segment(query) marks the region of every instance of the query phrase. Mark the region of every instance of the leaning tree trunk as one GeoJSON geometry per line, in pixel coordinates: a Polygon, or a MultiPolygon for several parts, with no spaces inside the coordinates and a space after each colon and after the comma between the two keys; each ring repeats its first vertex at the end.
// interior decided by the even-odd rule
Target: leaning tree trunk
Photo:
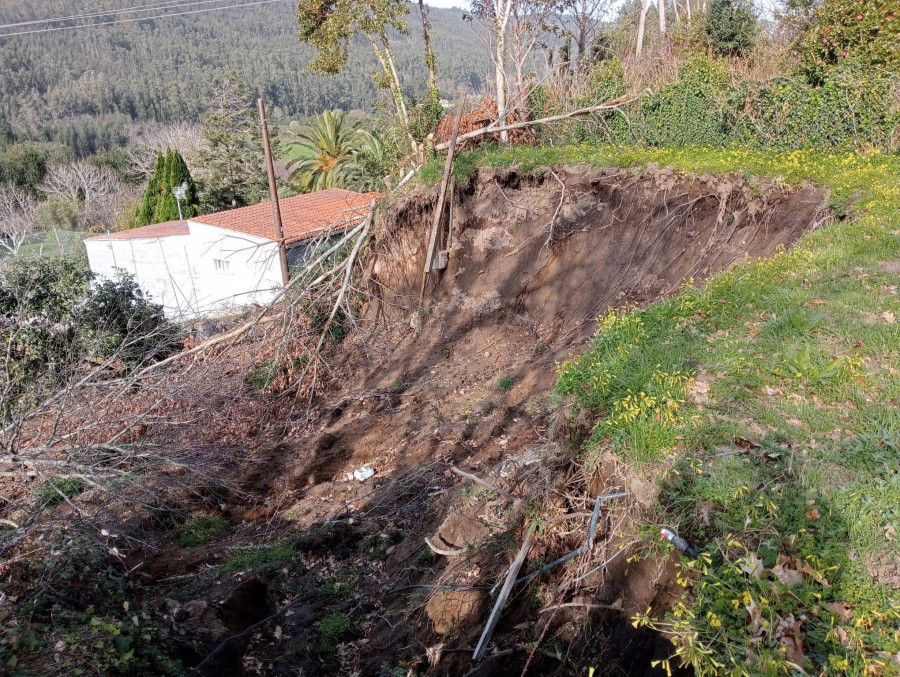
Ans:
{"type": "Polygon", "coordinates": [[[404,129],[412,144],[414,151],[416,147],[416,143],[409,129],[409,117],[398,76],[388,36],[383,33],[380,37],[382,48],[378,46],[373,36],[367,35],[374,52],[384,72],[388,82],[399,118],[404,129]]]}
{"type": "Polygon", "coordinates": [[[428,19],[427,10],[424,4],[424,0],[419,0],[419,7],[423,31],[424,46],[425,54],[425,62],[428,69],[428,86],[429,92],[438,92],[437,82],[436,60],[431,41],[431,26],[428,19]]]}

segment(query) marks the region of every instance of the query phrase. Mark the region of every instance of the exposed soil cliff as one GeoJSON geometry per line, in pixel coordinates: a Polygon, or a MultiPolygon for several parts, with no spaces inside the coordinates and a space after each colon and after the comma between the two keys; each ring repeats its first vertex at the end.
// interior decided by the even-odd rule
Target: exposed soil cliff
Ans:
{"type": "MultiPolygon", "coordinates": [[[[650,605],[666,606],[674,593],[670,563],[626,563],[624,558],[589,575],[563,599],[557,570],[516,591],[493,639],[501,654],[473,667],[470,656],[492,605],[491,587],[501,580],[522,536],[522,517],[529,512],[590,513],[595,494],[614,489],[628,490],[627,509],[632,517],[652,507],[656,487],[641,478],[621,476],[612,457],[586,475],[554,433],[551,395],[558,362],[583,349],[595,332],[595,319],[609,308],[648,302],[745,259],[769,256],[816,225],[825,196],[821,189],[749,181],[742,176],[696,177],[659,169],[613,170],[558,168],[526,176],[514,170],[484,170],[456,190],[451,223],[445,225],[441,248],[449,253],[447,268],[429,276],[423,303],[419,297],[424,252],[436,191],[414,191],[382,213],[365,287],[369,295],[359,319],[361,331],[351,335],[331,358],[338,377],[324,401],[311,410],[311,421],[292,424],[281,446],[266,451],[247,488],[266,498],[256,505],[229,507],[232,518],[251,521],[241,539],[267,523],[294,534],[292,544],[304,555],[269,571],[267,582],[272,599],[293,598],[297,611],[280,619],[277,641],[264,632],[240,648],[269,674],[387,674],[400,664],[428,674],[494,674],[524,667],[529,652],[521,648],[543,637],[546,648],[530,658],[533,674],[565,673],[575,663],[596,659],[606,670],[650,675],[649,659],[669,653],[662,638],[625,631],[621,619],[650,605]],[[343,646],[338,652],[312,651],[328,613],[346,614],[353,622],[336,633],[343,646]],[[450,472],[452,466],[474,473],[514,496],[508,500],[450,472]],[[350,585],[350,594],[322,595],[322,585],[350,585]],[[387,594],[400,587],[437,584],[465,589],[413,589],[387,594]],[[351,472],[366,466],[375,475],[361,483],[351,472]]],[[[522,571],[530,571],[579,545],[588,521],[583,518],[538,538],[522,571]]],[[[594,553],[580,562],[585,572],[612,552],[625,523],[618,504],[603,507],[594,553]]],[[[176,566],[166,557],[167,576],[194,572],[210,554],[199,550],[176,566]]],[[[210,601],[238,585],[234,575],[220,573],[210,601]]]]}

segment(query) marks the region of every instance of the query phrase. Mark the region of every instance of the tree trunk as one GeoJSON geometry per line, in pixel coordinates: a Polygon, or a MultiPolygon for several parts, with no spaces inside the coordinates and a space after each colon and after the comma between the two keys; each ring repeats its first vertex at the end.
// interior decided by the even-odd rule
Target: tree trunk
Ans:
{"type": "Polygon", "coordinates": [[[659,20],[659,28],[661,36],[665,35],[666,31],[666,13],[665,0],[658,0],[659,20]]]}
{"type": "Polygon", "coordinates": [[[392,95],[398,115],[405,130],[412,140],[409,130],[409,122],[408,113],[403,96],[402,91],[394,62],[389,40],[386,35],[381,35],[381,40],[384,51],[377,45],[373,36],[366,34],[369,40],[375,54],[389,82],[392,95]]]}
{"type": "Polygon", "coordinates": [[[428,88],[430,92],[438,92],[437,84],[436,61],[431,41],[431,27],[428,19],[427,10],[424,4],[424,0],[419,0],[419,7],[423,31],[424,46],[425,54],[425,62],[428,69],[428,88]]]}
{"type": "Polygon", "coordinates": [[[677,0],[673,0],[673,7],[675,15],[675,19],[676,23],[680,23],[681,20],[677,0]]]}
{"type": "Polygon", "coordinates": [[[690,24],[692,19],[691,0],[685,0],[685,4],[687,19],[687,23],[690,24]]]}
{"type": "Polygon", "coordinates": [[[649,0],[643,0],[642,4],[637,33],[636,56],[640,56],[642,52],[645,32],[646,24],[646,18],[649,7],[649,0]]]}
{"type": "MultiPolygon", "coordinates": [[[[496,52],[495,61],[498,115],[498,119],[503,121],[502,124],[506,124],[507,118],[507,78],[505,68],[506,44],[506,35],[512,0],[496,0],[496,52]]],[[[504,130],[501,134],[501,142],[506,145],[509,141],[509,134],[504,130]]]]}

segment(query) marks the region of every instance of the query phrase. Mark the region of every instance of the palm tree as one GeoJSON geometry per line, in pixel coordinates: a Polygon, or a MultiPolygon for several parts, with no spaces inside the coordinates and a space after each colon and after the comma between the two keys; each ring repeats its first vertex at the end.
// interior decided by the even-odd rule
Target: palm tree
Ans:
{"type": "Polygon", "coordinates": [[[312,192],[333,187],[339,187],[345,184],[347,165],[352,164],[358,150],[356,138],[358,122],[347,120],[343,111],[336,110],[323,112],[299,134],[299,157],[288,163],[287,167],[291,172],[290,179],[300,192],[312,192]]]}
{"type": "Polygon", "coordinates": [[[384,176],[388,171],[393,159],[392,151],[396,149],[387,142],[384,133],[378,130],[371,131],[360,129],[353,135],[356,147],[353,160],[342,166],[341,171],[341,176],[344,186],[362,191],[381,190],[384,186],[384,176]]]}

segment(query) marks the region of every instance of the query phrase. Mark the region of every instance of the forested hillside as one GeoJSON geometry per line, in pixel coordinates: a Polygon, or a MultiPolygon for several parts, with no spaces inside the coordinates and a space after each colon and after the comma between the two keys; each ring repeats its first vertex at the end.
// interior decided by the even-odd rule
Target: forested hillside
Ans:
{"type": "MultiPolygon", "coordinates": [[[[20,137],[59,141],[71,147],[82,156],[123,143],[123,127],[127,122],[197,120],[209,104],[212,80],[228,65],[239,70],[252,89],[270,102],[274,116],[307,115],[333,108],[374,110],[383,97],[371,76],[377,66],[367,43],[359,39],[353,46],[348,67],[340,76],[326,77],[308,73],[307,66],[313,59],[313,49],[298,42],[296,3],[288,1],[92,28],[0,37],[0,119],[6,118],[20,137]]],[[[442,93],[450,94],[463,84],[471,90],[482,90],[490,61],[484,47],[458,10],[432,9],[430,14],[442,93]]],[[[417,8],[411,8],[409,36],[395,36],[397,66],[408,95],[420,94],[425,88],[426,73],[422,55],[421,29],[417,8]]],[[[34,3],[0,0],[0,23],[7,24],[85,13],[83,0],[50,0],[34,3]]],[[[90,12],[147,5],[141,0],[91,2],[90,12]]],[[[31,25],[4,29],[3,33],[42,28],[31,25]]]]}

